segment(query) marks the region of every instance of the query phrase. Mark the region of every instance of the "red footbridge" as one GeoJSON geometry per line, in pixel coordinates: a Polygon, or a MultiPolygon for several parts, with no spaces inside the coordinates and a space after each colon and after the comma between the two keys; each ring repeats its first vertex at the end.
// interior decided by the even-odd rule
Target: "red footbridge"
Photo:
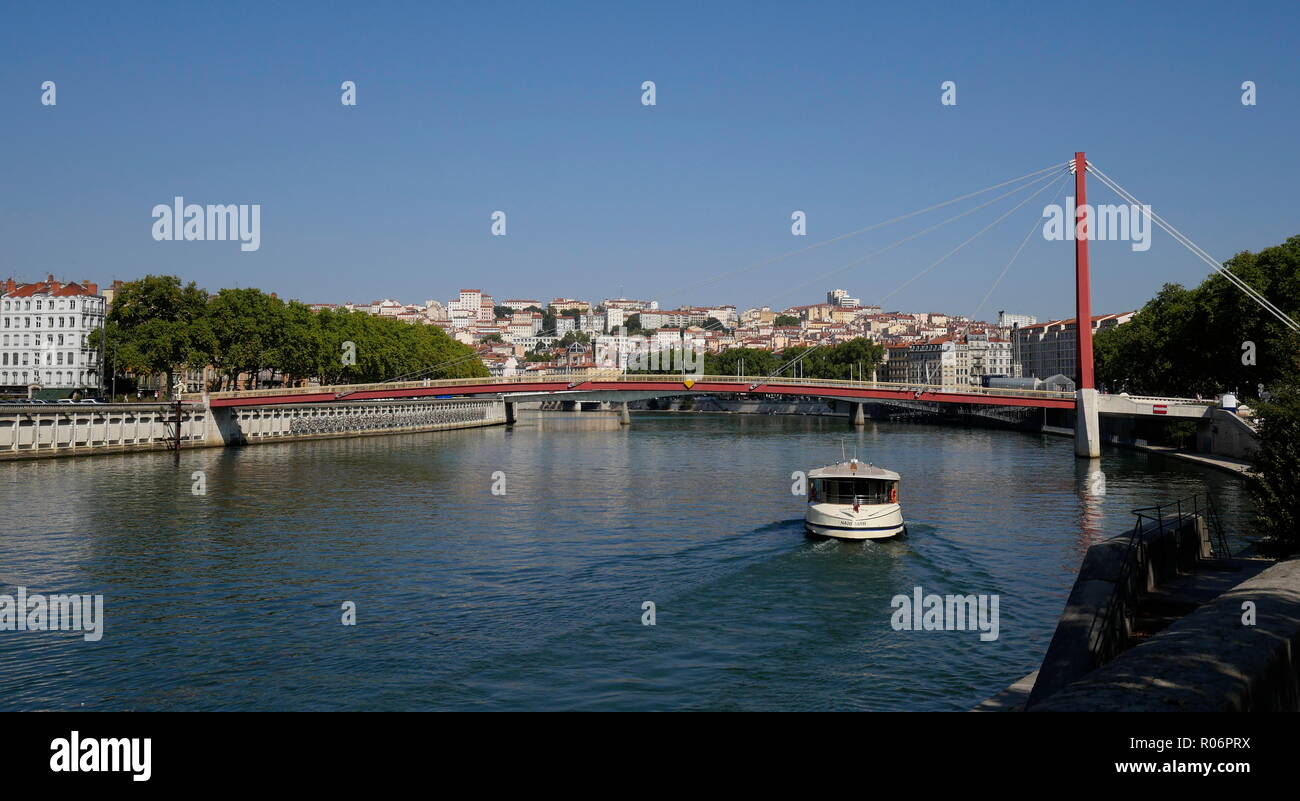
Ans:
{"type": "MultiPolygon", "coordinates": [[[[931,402],[991,406],[1075,410],[1075,392],[957,386],[922,385],[828,379],[719,376],[633,375],[613,371],[588,374],[430,380],[220,392],[205,397],[212,408],[436,397],[495,397],[510,401],[551,400],[623,402],[682,395],[717,394],[832,399],[861,403],[885,400],[931,402]]],[[[1099,411],[1104,414],[1130,416],[1206,417],[1215,403],[1192,399],[1099,395],[1099,411]]],[[[189,395],[186,400],[201,400],[201,396],[189,395]]]]}

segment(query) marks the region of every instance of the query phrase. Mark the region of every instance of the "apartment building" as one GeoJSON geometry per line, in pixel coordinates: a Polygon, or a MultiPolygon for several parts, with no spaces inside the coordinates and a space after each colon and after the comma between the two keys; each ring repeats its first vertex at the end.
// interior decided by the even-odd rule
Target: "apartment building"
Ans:
{"type": "Polygon", "coordinates": [[[43,282],[20,284],[10,277],[4,282],[0,296],[0,391],[26,392],[29,387],[86,392],[98,395],[101,387],[101,363],[98,352],[89,345],[89,334],[102,328],[106,306],[96,284],[91,282],[58,282],[51,275],[43,282]]]}
{"type": "MultiPolygon", "coordinates": [[[[1078,381],[1077,338],[1077,318],[1027,325],[1013,330],[1017,361],[1021,364],[1024,376],[1046,379],[1059,374],[1078,381]]],[[[1092,317],[1091,325],[1094,335],[1101,331],[1108,330],[1131,320],[1136,311],[1117,314],[1098,315],[1092,317]]]]}

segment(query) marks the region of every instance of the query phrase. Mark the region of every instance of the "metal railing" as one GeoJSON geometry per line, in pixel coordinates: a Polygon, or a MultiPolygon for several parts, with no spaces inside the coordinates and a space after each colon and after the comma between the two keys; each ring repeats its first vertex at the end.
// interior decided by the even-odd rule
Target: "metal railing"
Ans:
{"type": "Polygon", "coordinates": [[[1135,517],[1134,532],[1129,536],[1134,537],[1145,524],[1155,524],[1162,534],[1167,523],[1175,528],[1181,526],[1186,520],[1197,517],[1205,517],[1210,528],[1211,546],[1214,558],[1231,558],[1231,553],[1212,496],[1209,492],[1205,492],[1157,505],[1133,510],[1135,517]]]}
{"type": "MultiPolygon", "coordinates": [[[[525,384],[567,384],[569,389],[585,384],[663,382],[677,384],[684,382],[736,385],[742,388],[728,391],[761,391],[762,387],[799,386],[894,391],[916,394],[959,394],[1004,397],[1074,399],[1074,392],[984,387],[955,384],[941,385],[863,381],[835,379],[673,374],[628,374],[618,371],[593,371],[580,374],[554,374],[539,376],[525,376],[424,380],[413,381],[228,391],[208,394],[211,399],[272,397],[284,395],[345,395],[359,392],[392,391],[421,388],[452,388],[468,386],[507,386],[525,384]]],[[[203,395],[191,393],[184,396],[188,399],[201,399],[203,395]]]]}
{"type": "Polygon", "coordinates": [[[810,502],[844,505],[875,506],[896,503],[896,501],[890,501],[887,494],[877,494],[879,495],[833,496],[820,496],[810,502]]]}
{"type": "Polygon", "coordinates": [[[1211,493],[1204,492],[1161,504],[1131,510],[1136,519],[1130,532],[1112,596],[1106,604],[1095,613],[1089,631],[1088,640],[1094,668],[1111,660],[1121,652],[1128,637],[1127,618],[1145,592],[1149,570],[1151,545],[1144,534],[1154,529],[1158,534],[1156,542],[1163,544],[1166,529],[1177,531],[1189,520],[1204,516],[1209,527],[1212,558],[1229,559],[1231,554],[1211,493]]]}
{"type": "Polygon", "coordinates": [[[1149,403],[1173,405],[1208,406],[1217,406],[1218,402],[1212,399],[1203,399],[1132,395],[1120,394],[1112,394],[1108,396],[1141,403],[1149,403]]]}

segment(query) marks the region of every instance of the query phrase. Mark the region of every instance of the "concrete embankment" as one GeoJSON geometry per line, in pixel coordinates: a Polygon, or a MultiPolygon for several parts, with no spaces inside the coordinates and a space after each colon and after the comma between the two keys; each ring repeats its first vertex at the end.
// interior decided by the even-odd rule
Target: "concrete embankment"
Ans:
{"type": "Polygon", "coordinates": [[[1277,563],[1233,587],[1119,657],[1029,707],[1029,711],[1300,711],[1300,558],[1277,563]]]}
{"type": "Polygon", "coordinates": [[[1238,711],[1300,710],[1300,560],[1278,561],[1227,556],[1211,549],[1212,519],[1200,511],[1175,517],[1150,519],[1135,531],[1094,545],[1087,552],[1040,668],[977,706],[975,711],[1238,711]]]}
{"type": "MultiPolygon", "coordinates": [[[[502,424],[507,422],[506,404],[496,399],[431,399],[411,401],[350,401],[304,404],[208,408],[194,403],[180,407],[180,448],[233,446],[268,442],[432,431],[502,424]]],[[[177,440],[176,406],[167,404],[35,404],[6,406],[0,413],[0,460],[175,449],[177,440]]]]}

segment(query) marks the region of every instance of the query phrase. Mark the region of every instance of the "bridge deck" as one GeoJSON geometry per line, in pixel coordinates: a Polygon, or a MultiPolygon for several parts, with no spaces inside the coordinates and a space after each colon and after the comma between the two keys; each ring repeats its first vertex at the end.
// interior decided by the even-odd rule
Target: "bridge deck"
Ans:
{"type": "MultiPolygon", "coordinates": [[[[1071,392],[993,388],[958,385],[924,385],[842,380],[721,376],[637,375],[609,372],[570,376],[564,375],[455,379],[233,391],[209,394],[208,399],[212,407],[425,397],[443,395],[498,395],[522,398],[581,393],[584,401],[605,392],[614,400],[625,399],[629,392],[671,395],[715,393],[762,394],[859,400],[921,400],[948,403],[1033,408],[1075,409],[1075,395],[1071,392]]],[[[1182,418],[1209,417],[1216,404],[1209,400],[1111,395],[1100,395],[1099,413],[1110,416],[1158,416],[1182,418]]],[[[203,400],[201,395],[188,395],[186,400],[203,400]]]]}
{"type": "MultiPolygon", "coordinates": [[[[636,375],[612,373],[596,375],[457,379],[236,391],[209,394],[209,401],[212,407],[298,403],[448,395],[506,394],[514,396],[577,392],[589,393],[605,391],[650,391],[671,394],[717,393],[768,394],[853,399],[925,400],[954,403],[1073,409],[1074,393],[961,386],[920,385],[840,380],[720,376],[636,375]]],[[[202,396],[191,396],[187,398],[197,400],[202,396]]]]}

